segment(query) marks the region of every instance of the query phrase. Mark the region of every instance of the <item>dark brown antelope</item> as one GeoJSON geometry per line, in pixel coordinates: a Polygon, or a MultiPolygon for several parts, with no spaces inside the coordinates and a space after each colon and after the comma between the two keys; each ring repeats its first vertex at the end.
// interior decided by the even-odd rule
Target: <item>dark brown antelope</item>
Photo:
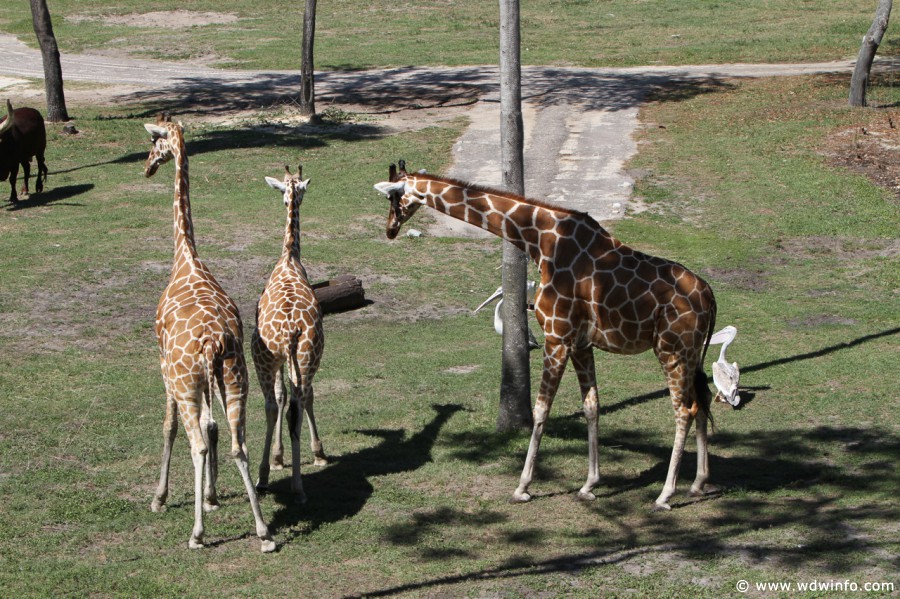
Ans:
{"type": "Polygon", "coordinates": [[[22,194],[28,195],[28,180],[30,173],[30,162],[32,157],[36,157],[38,169],[34,191],[41,192],[48,172],[44,157],[46,145],[46,132],[43,118],[39,111],[28,107],[22,107],[14,110],[9,100],[7,100],[7,115],[0,123],[0,182],[9,178],[11,188],[10,203],[17,203],[16,182],[20,164],[24,173],[22,194]]]}

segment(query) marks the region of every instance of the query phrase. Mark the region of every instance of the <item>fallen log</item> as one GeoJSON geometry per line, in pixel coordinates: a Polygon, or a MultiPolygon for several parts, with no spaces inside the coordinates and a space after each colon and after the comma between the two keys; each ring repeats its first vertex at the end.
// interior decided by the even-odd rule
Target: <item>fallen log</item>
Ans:
{"type": "Polygon", "coordinates": [[[330,280],[314,283],[312,287],[324,314],[340,312],[356,309],[366,305],[365,295],[361,280],[352,275],[343,275],[330,280]]]}

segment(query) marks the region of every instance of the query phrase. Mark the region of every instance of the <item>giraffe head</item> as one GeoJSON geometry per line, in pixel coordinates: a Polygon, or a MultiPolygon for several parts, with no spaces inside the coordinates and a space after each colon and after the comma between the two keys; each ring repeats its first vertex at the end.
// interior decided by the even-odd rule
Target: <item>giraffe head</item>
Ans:
{"type": "Polygon", "coordinates": [[[183,132],[183,128],[181,124],[172,123],[169,117],[161,115],[155,124],[145,124],[145,129],[150,133],[153,146],[147,158],[145,165],[145,177],[149,177],[153,176],[159,167],[173,158],[174,154],[173,146],[170,133],[177,128],[178,132],[183,132]]]}
{"type": "Polygon", "coordinates": [[[389,239],[395,239],[403,223],[410,219],[417,210],[425,203],[423,197],[417,193],[414,187],[406,184],[408,176],[405,166],[405,161],[399,160],[399,172],[395,165],[391,164],[389,168],[389,181],[376,184],[375,189],[387,196],[390,202],[390,208],[386,228],[386,234],[389,239]]]}
{"type": "Polygon", "coordinates": [[[302,165],[299,165],[297,175],[292,175],[288,166],[285,166],[285,175],[282,182],[272,177],[265,177],[266,182],[272,188],[282,192],[284,205],[289,207],[296,203],[298,207],[302,202],[306,190],[310,182],[310,179],[302,180],[302,165]]]}

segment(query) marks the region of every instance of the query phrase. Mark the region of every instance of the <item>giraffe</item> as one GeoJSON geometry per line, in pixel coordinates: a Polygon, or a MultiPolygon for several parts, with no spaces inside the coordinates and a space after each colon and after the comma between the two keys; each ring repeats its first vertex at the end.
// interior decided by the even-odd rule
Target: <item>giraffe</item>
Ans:
{"type": "Polygon", "coordinates": [[[262,516],[256,492],[249,475],[245,432],[248,385],[247,368],[243,353],[243,331],[238,309],[200,259],[196,251],[189,199],[188,161],[181,123],[173,123],[166,117],[160,117],[155,124],[144,124],[150,134],[152,146],[145,165],[145,176],[151,178],[162,164],[175,159],[174,212],[174,259],[169,281],[158,304],[155,327],[160,353],[160,364],[166,391],[166,409],[163,427],[164,444],[160,480],[150,509],[155,512],[163,511],[168,494],[168,479],[172,446],[177,432],[176,411],[179,415],[189,440],[194,468],[195,516],[193,529],[188,544],[190,548],[203,548],[203,512],[216,510],[219,506],[216,494],[218,427],[212,412],[212,396],[217,395],[230,424],[232,445],[231,454],[239,470],[248,493],[262,552],[275,551],[275,542],[262,516]]]}
{"type": "Polygon", "coordinates": [[[275,432],[272,468],[283,468],[282,421],[285,406],[283,376],[283,365],[287,362],[290,391],[290,404],[288,419],[292,450],[292,491],[302,503],[306,500],[301,478],[299,440],[302,421],[302,411],[306,413],[311,433],[311,445],[315,465],[324,465],[328,462],[318,435],[313,408],[314,397],[312,381],[320,362],[324,345],[322,312],[300,257],[300,233],[299,210],[310,180],[302,180],[302,165],[294,176],[286,165],[284,181],[266,176],[267,185],[281,192],[287,213],[282,253],[257,304],[256,323],[251,345],[257,374],[266,401],[267,433],[257,486],[260,491],[267,488],[270,468],[269,454],[275,432]]]}
{"type": "Polygon", "coordinates": [[[462,181],[420,173],[408,174],[401,160],[399,173],[391,164],[388,181],[374,186],[391,200],[386,230],[387,238],[394,239],[402,226],[423,205],[487,230],[524,250],[540,269],[540,284],[535,299],[535,317],[545,333],[541,382],[533,410],[534,425],[520,481],[512,496],[514,502],[528,502],[535,462],[546,421],[568,359],[576,369],[588,428],[588,477],[577,496],[585,500],[596,499],[592,491],[599,481],[598,400],[593,348],[620,354],[637,354],[653,348],[665,374],[675,414],[676,434],[665,484],[654,505],[654,510],[667,510],[675,488],[686,437],[692,423],[696,419],[697,472],[689,493],[695,497],[715,490],[706,486],[708,478],[707,426],[711,396],[702,364],[714,325],[716,305],[710,285],[678,263],[639,252],[618,241],[587,214],[462,181]]]}

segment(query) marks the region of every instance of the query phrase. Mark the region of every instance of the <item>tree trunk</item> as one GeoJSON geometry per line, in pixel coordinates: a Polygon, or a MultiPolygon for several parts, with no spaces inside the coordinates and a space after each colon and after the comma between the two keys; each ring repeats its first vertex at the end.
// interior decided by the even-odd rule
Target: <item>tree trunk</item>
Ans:
{"type": "Polygon", "coordinates": [[[45,0],[30,0],[34,30],[41,49],[44,70],[47,111],[46,119],[51,122],[60,122],[69,120],[64,97],[62,72],[58,47],[53,31],[50,13],[45,0]]]}
{"type": "Polygon", "coordinates": [[[866,91],[868,84],[871,67],[877,50],[881,42],[888,25],[893,0],[879,0],[879,2],[873,22],[863,39],[851,80],[849,102],[850,106],[866,106],[866,91]]]}
{"type": "MultiPolygon", "coordinates": [[[[526,287],[528,257],[526,253],[504,240],[502,266],[503,304],[502,308],[503,332],[502,375],[497,430],[531,429],[533,422],[531,406],[526,287]]],[[[504,189],[524,196],[524,133],[521,103],[521,75],[520,50],[519,0],[500,0],[500,71],[501,105],[501,165],[504,189]]]]}
{"type": "Polygon", "coordinates": [[[316,0],[306,0],[305,4],[302,46],[301,73],[301,99],[300,106],[302,115],[309,117],[311,121],[317,120],[314,98],[314,61],[313,56],[315,25],[316,0]]]}

